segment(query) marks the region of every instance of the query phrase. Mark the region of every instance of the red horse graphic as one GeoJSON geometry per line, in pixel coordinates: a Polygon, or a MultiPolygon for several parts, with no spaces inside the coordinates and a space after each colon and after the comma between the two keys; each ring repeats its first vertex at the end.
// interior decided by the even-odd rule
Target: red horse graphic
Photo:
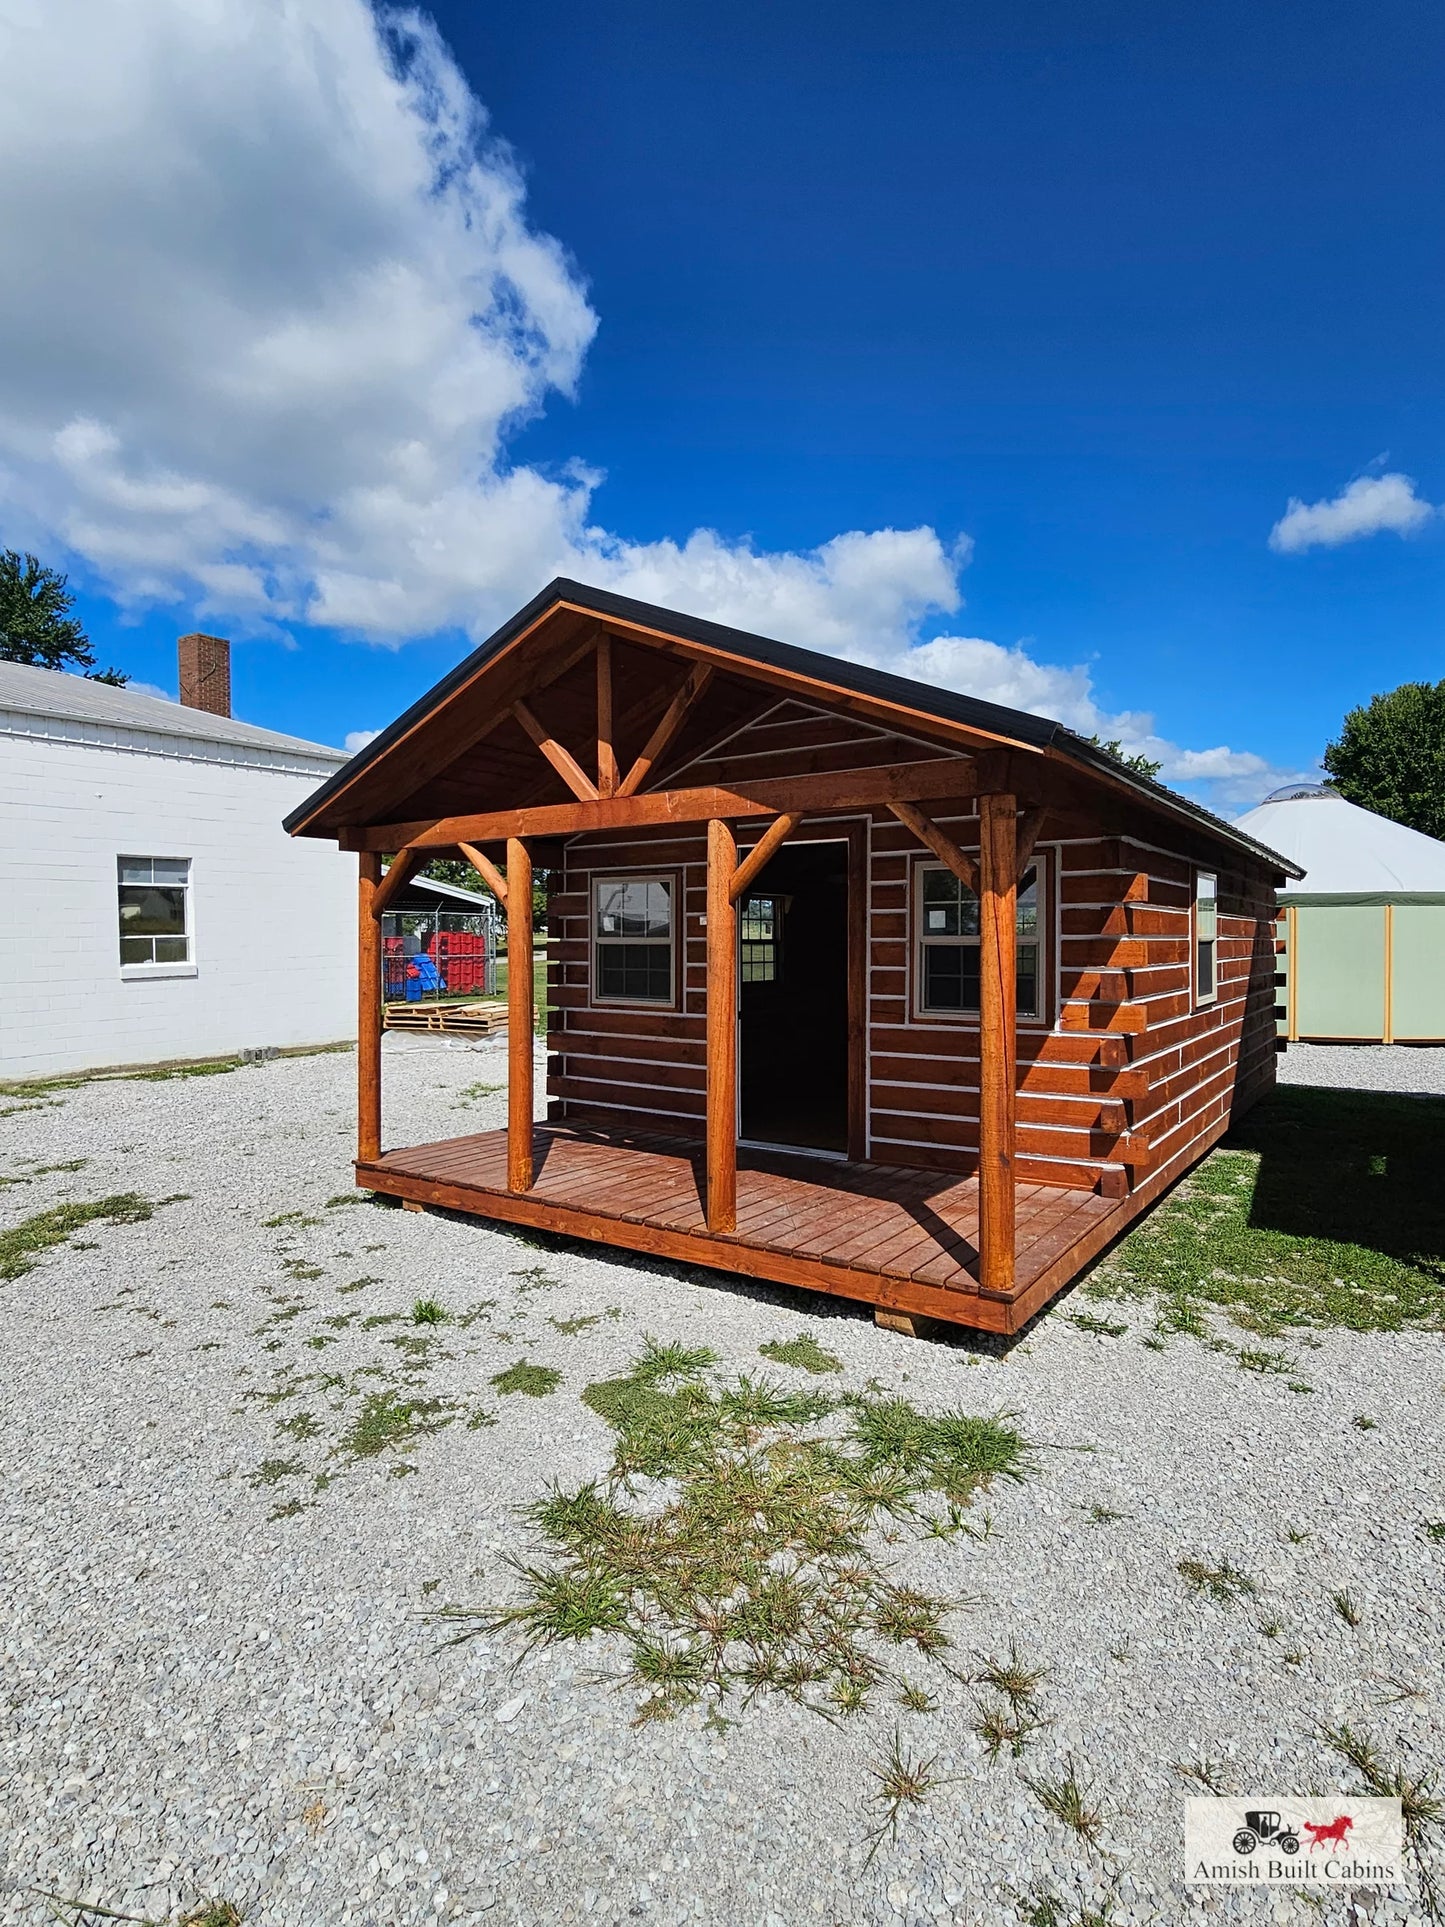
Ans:
{"type": "Polygon", "coordinates": [[[1309,1850],[1328,1844],[1345,1849],[1347,1833],[1355,1823],[1349,1815],[1341,1815],[1329,1824],[1303,1823],[1304,1831],[1311,1835],[1309,1850]]]}

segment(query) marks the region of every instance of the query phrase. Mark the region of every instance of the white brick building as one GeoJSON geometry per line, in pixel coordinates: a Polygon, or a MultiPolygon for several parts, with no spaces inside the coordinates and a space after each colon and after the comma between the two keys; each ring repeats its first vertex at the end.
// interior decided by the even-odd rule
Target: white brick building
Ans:
{"type": "Polygon", "coordinates": [[[344,753],[215,714],[39,668],[0,662],[0,1075],[16,1079],[88,1069],[225,1055],[248,1047],[305,1045],[343,1040],[354,1032],[355,861],[319,843],[288,838],[280,819],[346,760],[344,753]]]}

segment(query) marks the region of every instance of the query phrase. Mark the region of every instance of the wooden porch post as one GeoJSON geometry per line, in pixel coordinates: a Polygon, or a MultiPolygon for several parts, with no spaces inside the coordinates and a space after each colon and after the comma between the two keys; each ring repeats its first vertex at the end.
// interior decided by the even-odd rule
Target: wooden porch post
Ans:
{"type": "Polygon", "coordinates": [[[984,794],[980,799],[979,903],[980,907],[980,1159],[979,1163],[980,1285],[991,1293],[1012,1291],[1015,1272],[1016,959],[1017,848],[1016,839],[1016,800],[1012,794],[984,794]]]}
{"type": "Polygon", "coordinates": [[[709,1231],[730,1233],[736,1229],[737,1019],[736,908],[730,891],[737,862],[736,838],[729,822],[714,818],[708,824],[706,1051],[706,1220],[709,1231]]]}
{"type": "Polygon", "coordinates": [[[358,926],[357,1161],[370,1162],[379,1157],[381,1148],[381,1048],[382,1026],[382,926],[373,904],[382,873],[380,854],[362,853],[359,860],[358,926]]]}
{"type": "Polygon", "coordinates": [[[508,1103],[507,1156],[509,1192],[526,1192],[532,1188],[534,1176],[533,1149],[533,883],[531,854],[525,842],[517,838],[507,840],[508,1024],[508,1103]]]}

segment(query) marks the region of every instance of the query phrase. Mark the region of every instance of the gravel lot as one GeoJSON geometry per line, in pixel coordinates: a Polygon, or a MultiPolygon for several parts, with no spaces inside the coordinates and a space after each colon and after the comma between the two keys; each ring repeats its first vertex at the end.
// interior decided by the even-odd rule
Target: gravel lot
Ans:
{"type": "MultiPolygon", "coordinates": [[[[1294,1892],[1182,1887],[1182,1763],[1212,1760],[1229,1789],[1267,1794],[1358,1786],[1317,1728],[1344,1719],[1418,1765],[1442,1759],[1441,1546],[1422,1527],[1442,1517],[1441,1335],[1326,1332],[1291,1347],[1296,1375],[1260,1374],[1188,1337],[1155,1348],[1137,1303],[1109,1314],[1128,1330],[1111,1336],[1071,1322],[1106,1309],[1074,1293],[1014,1345],[911,1342],[831,1304],[448,1219],[332,1200],[349,1191],[352,1058],[322,1054],[205,1078],[99,1083],[0,1109],[0,1213],[7,1227],[55,1204],[135,1191],[161,1204],[147,1222],[87,1224],[0,1291],[0,1544],[2,1921],[54,1920],[37,1887],[157,1920],[223,1897],[254,1927],[350,1922],[1000,1923],[1047,1921],[1040,1899],[1113,1901],[1115,1922],[1420,1921],[1407,1891],[1328,1898],[1316,1914],[1294,1892]],[[504,1632],[448,1648],[431,1609],[507,1595],[506,1556],[536,1543],[515,1508],[608,1470],[613,1434],[578,1396],[589,1382],[625,1371],[647,1335],[715,1347],[729,1368],[817,1384],[758,1357],[758,1345],[807,1332],[844,1362],[829,1387],[901,1391],[927,1411],[1010,1412],[1040,1451],[1037,1477],[996,1485],[973,1506],[974,1537],[902,1537],[886,1550],[909,1580],[960,1601],[950,1625],[959,1675],[1010,1646],[1039,1668],[1042,1726],[1021,1757],[992,1759],[974,1731],[979,1688],[929,1667],[936,1711],[905,1711],[890,1694],[833,1724],[769,1695],[637,1728],[606,1639],[531,1653],[504,1632]],[[367,1389],[399,1384],[437,1400],[438,1429],[404,1453],[347,1450],[367,1389]],[[895,1736],[947,1778],[868,1857],[878,1762],[895,1736]],[[1048,1815],[1026,1779],[1059,1775],[1072,1760],[1104,1812],[1095,1848],[1048,1815]],[[1184,1584],[1179,1560],[1247,1572],[1258,1596],[1219,1604],[1184,1584]],[[502,1395],[491,1377],[523,1358],[563,1373],[552,1396],[502,1395]],[[409,1317],[419,1296],[461,1315],[426,1334],[409,1317]],[[1330,1601],[1344,1590],[1359,1613],[1352,1628],[1330,1601]]],[[[388,1039],[387,1141],[414,1141],[503,1123],[504,1048],[388,1039]]],[[[1310,1076],[1327,1054],[1305,1047],[1284,1062],[1310,1076]]]]}
{"type": "Polygon", "coordinates": [[[1338,1088],[1421,1094],[1445,1095],[1445,1046],[1327,1045],[1295,1042],[1278,1058],[1277,1073],[1280,1082],[1338,1088]]]}

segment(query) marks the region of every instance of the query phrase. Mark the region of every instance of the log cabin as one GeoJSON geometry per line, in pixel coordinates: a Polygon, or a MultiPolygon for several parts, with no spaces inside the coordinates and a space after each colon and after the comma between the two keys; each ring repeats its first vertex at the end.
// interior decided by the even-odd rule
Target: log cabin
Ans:
{"type": "Polygon", "coordinates": [[[857,1300],[901,1330],[930,1319],[1012,1334],[1198,1161],[1275,1078],[1275,888],[1297,872],[1273,851],[1050,720],[557,579],[285,819],[289,832],[359,853],[358,1185],[376,1193],[857,1300]],[[382,1147],[379,919],[407,878],[440,853],[467,858],[505,907],[509,950],[509,1088],[507,1129],[413,1146],[382,1147]],[[548,892],[546,1121],[534,1095],[533,876],[543,871],[548,892]]]}

